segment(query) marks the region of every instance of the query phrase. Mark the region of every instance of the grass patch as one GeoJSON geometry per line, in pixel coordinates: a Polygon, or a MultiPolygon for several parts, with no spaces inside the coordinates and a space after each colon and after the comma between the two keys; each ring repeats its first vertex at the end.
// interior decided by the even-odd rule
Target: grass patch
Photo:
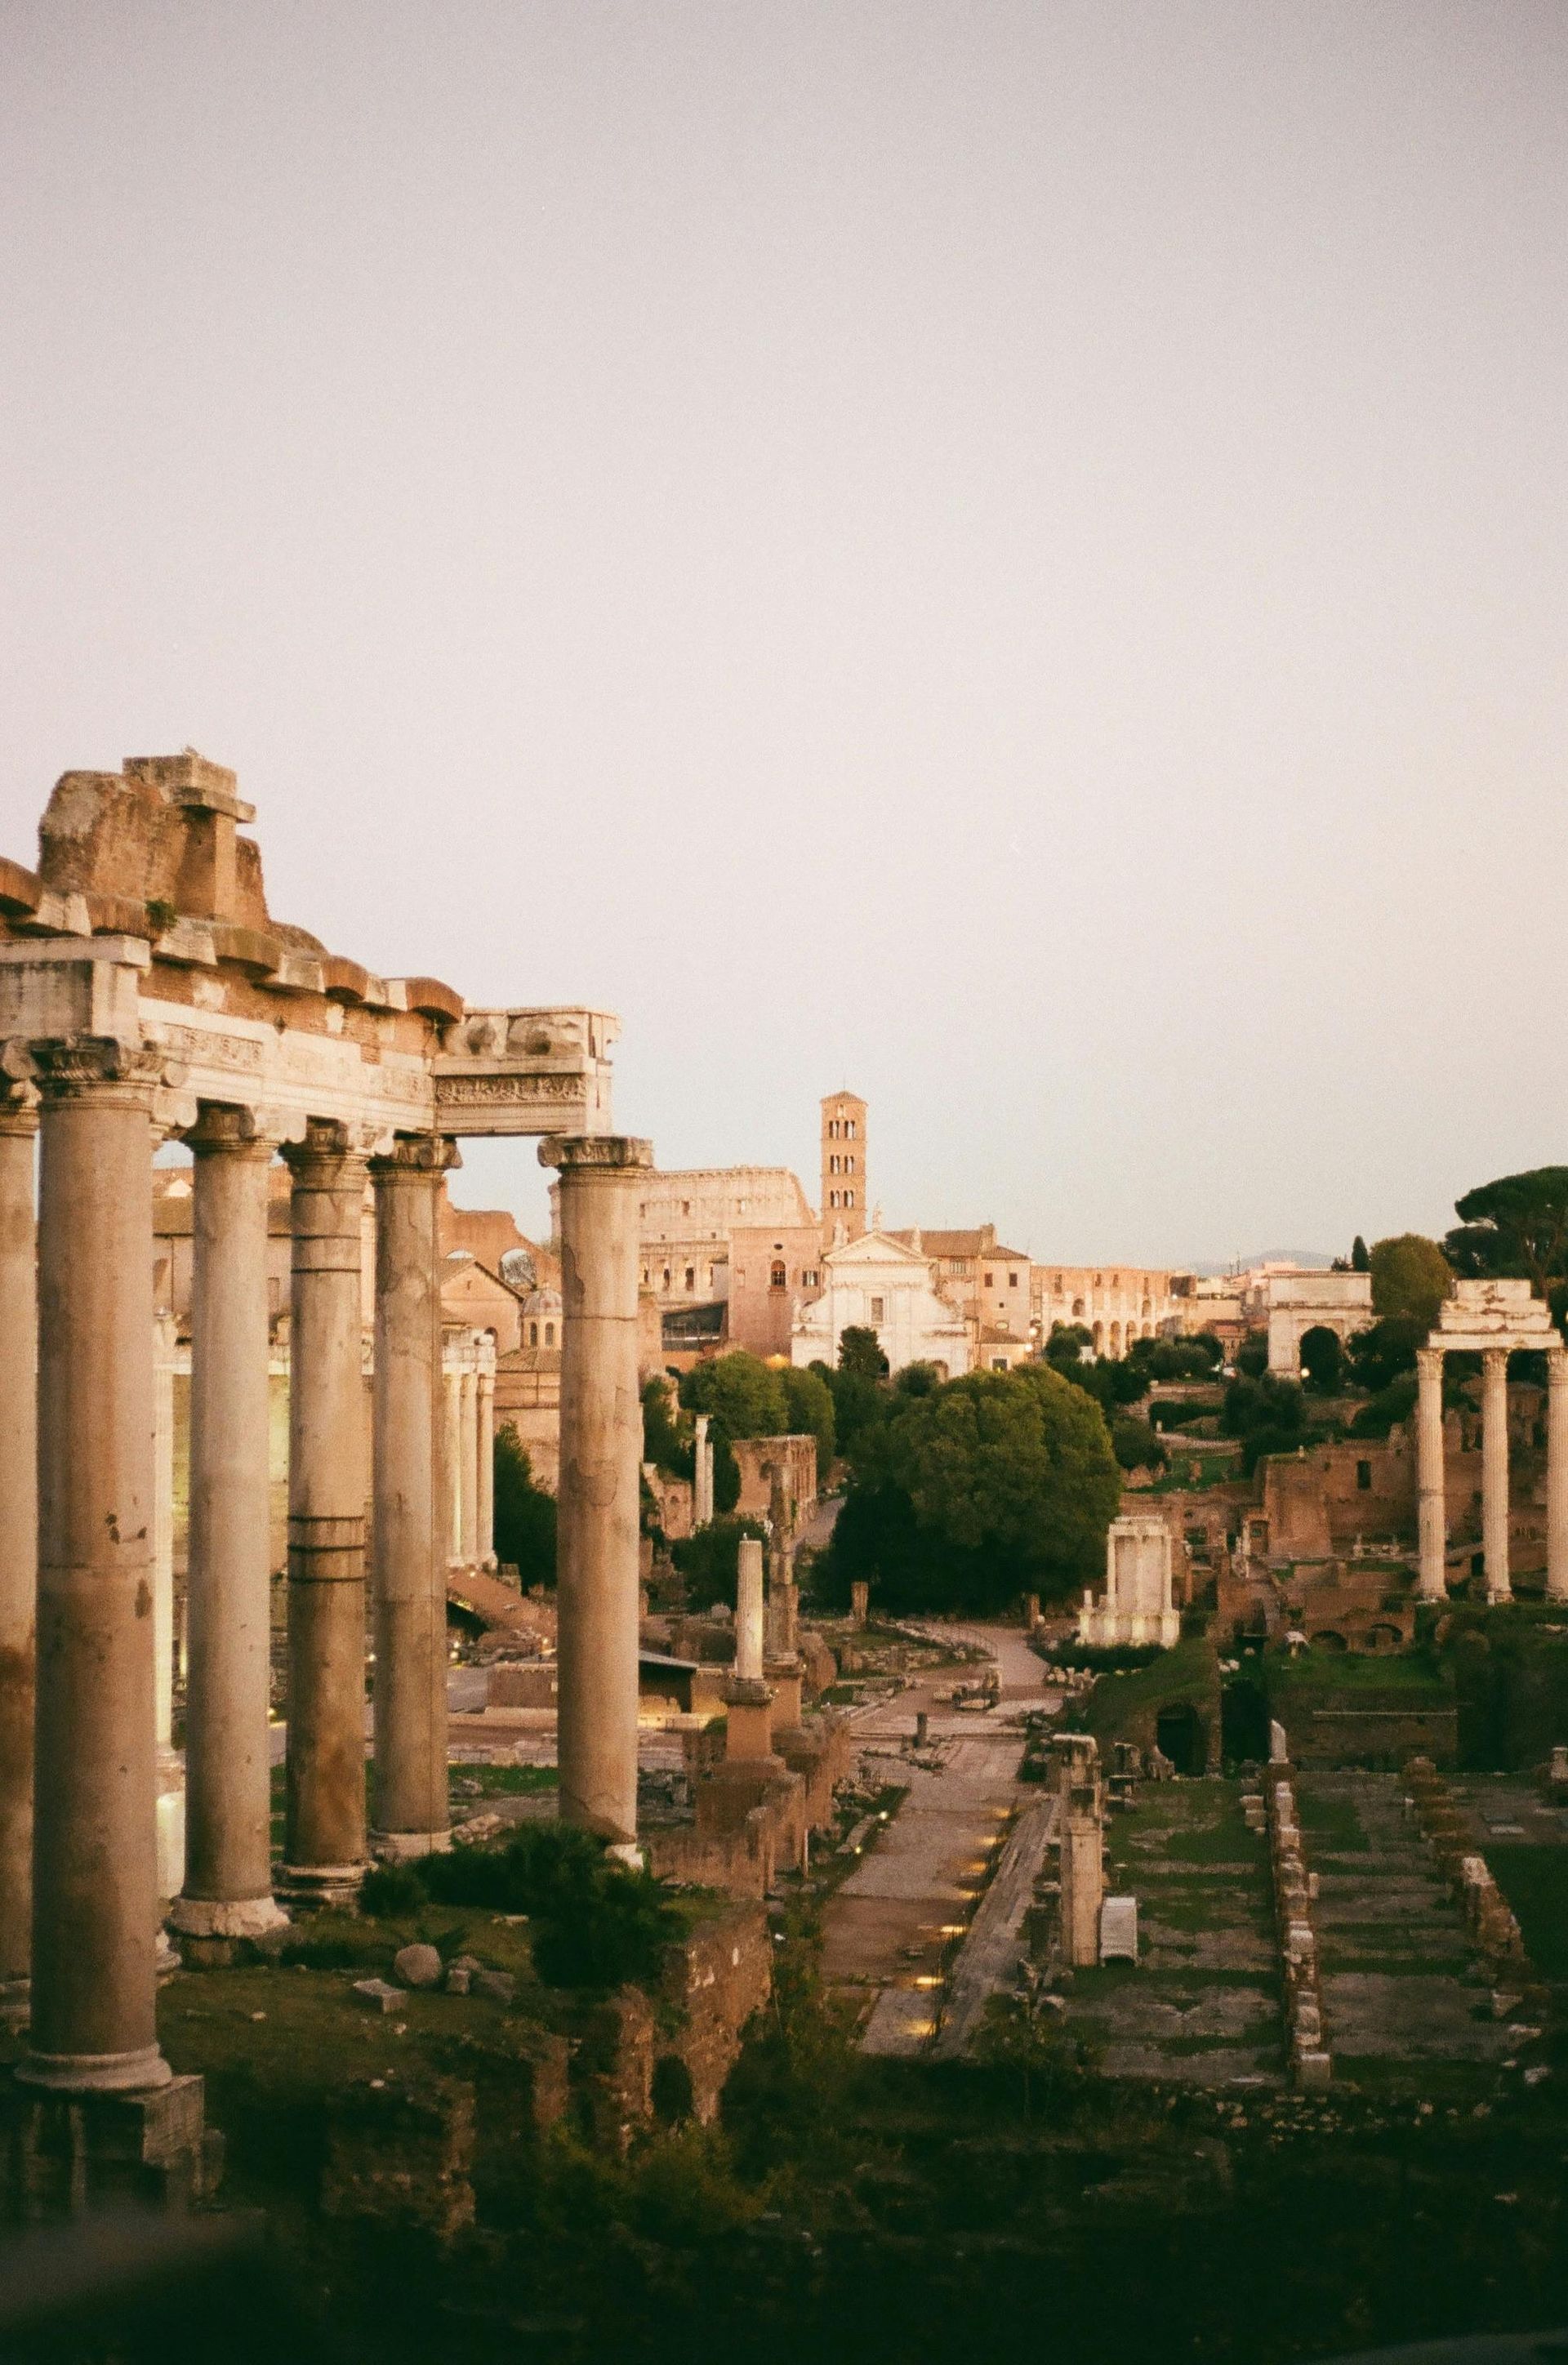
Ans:
{"type": "Polygon", "coordinates": [[[533,1795],[556,1790],[560,1780],[557,1765],[465,1765],[453,1768],[452,1788],[454,1807],[459,1808],[480,1797],[533,1795]]]}
{"type": "Polygon", "coordinates": [[[1352,1798],[1314,1791],[1307,1780],[1298,1784],[1298,1810],[1303,1834],[1316,1844],[1314,1854],[1320,1848],[1335,1853],[1370,1853],[1371,1844],[1352,1798]]]}

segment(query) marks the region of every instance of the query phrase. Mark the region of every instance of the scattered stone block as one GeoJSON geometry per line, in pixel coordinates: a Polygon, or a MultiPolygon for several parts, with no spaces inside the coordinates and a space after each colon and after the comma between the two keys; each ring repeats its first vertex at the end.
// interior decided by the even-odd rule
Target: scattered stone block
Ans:
{"type": "Polygon", "coordinates": [[[492,1970],[480,1969],[471,1974],[471,1987],[473,1992],[504,2003],[510,2002],[515,1995],[516,1981],[512,1974],[492,1970]]]}
{"type": "Polygon", "coordinates": [[[403,1946],[394,1957],[393,1967],[394,1977],[408,1988],[420,1990],[436,1988],[441,1983],[443,1968],[438,1950],[433,1945],[417,1943],[403,1946]]]}
{"type": "Polygon", "coordinates": [[[446,1991],[451,1994],[466,1996],[470,1991],[473,1974],[467,1968],[454,1965],[448,1970],[445,1981],[446,1991]]]}
{"type": "Polygon", "coordinates": [[[389,2013],[402,2003],[402,1994],[398,1989],[381,1979],[371,1978],[353,1982],[352,1992],[370,2008],[384,2014],[389,2013]]]}

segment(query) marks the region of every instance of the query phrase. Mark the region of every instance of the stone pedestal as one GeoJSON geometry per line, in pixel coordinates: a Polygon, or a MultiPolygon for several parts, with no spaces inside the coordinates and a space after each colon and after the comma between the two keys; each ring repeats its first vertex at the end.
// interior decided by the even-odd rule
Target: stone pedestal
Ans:
{"type": "Polygon", "coordinates": [[[648,1144],[614,1136],[542,1143],[541,1162],[558,1167],[563,1307],[557,1596],[558,1743],[561,1818],[599,1833],[621,1851],[635,1850],[638,1686],[639,1473],[642,1430],[637,1358],[638,1194],[652,1160],[648,1144]]]}
{"type": "Polygon", "coordinates": [[[106,1038],[39,1045],[42,1092],[39,1264],[39,1542],[37,1745],[31,2048],[18,2074],[28,2083],[80,2091],[151,2087],[170,2079],[155,2033],[156,1857],[152,1525],[153,1512],[152,1097],[162,1062],[106,1038]]]}
{"type": "Polygon", "coordinates": [[[186,1747],[187,1826],[185,1884],[169,1917],[174,1929],[198,1939],[253,1936],[285,1920],[272,1892],[268,1723],[270,1682],[269,1418],[267,1244],[268,1172],[274,1149],[245,1113],[211,1107],[190,1137],[194,1157],[186,1747]]]}
{"type": "Polygon", "coordinates": [[[100,2209],[186,2211],[213,2198],[222,2171],[222,2138],[205,2127],[204,2080],[198,2076],[168,2077],[155,2089],[131,2092],[45,2092],[19,2081],[0,2093],[0,2124],[5,2137],[6,2197],[14,2222],[47,2225],[100,2209]]]}
{"type": "Polygon", "coordinates": [[[1568,1350],[1559,1345],[1549,1352],[1547,1554],[1547,1597],[1553,1602],[1568,1602],[1568,1350]]]}
{"type": "Polygon", "coordinates": [[[1417,1428],[1418,1508],[1418,1598],[1433,1601],[1446,1597],[1446,1518],[1441,1350],[1417,1349],[1416,1358],[1418,1383],[1417,1428]]]}
{"type": "Polygon", "coordinates": [[[342,1126],[311,1120],[304,1145],[285,1151],[293,1174],[287,1750],[284,1884],[291,1900],[352,1901],[365,1868],[364,1500],[360,1223],[367,1167],[342,1126]]]}
{"type": "Polygon", "coordinates": [[[37,1349],[35,1151],[38,1120],[30,1090],[8,1090],[0,1082],[0,1371],[4,1371],[6,1405],[0,1418],[0,2018],[19,2023],[27,2018],[31,1933],[35,1608],[37,1587],[37,1349]]]}
{"type": "Polygon", "coordinates": [[[374,1701],[375,1811],[372,1842],[376,1855],[403,1859],[449,1846],[446,1668],[447,1506],[444,1459],[446,1412],[442,1377],[437,1213],[442,1177],[454,1160],[451,1145],[438,1139],[400,1141],[393,1156],[372,1164],[377,1210],[374,1456],[374,1549],[375,1673],[374,1701]]]}
{"type": "Polygon", "coordinates": [[[1509,1564],[1509,1461],[1506,1384],[1507,1353],[1505,1349],[1487,1349],[1483,1355],[1483,1537],[1485,1597],[1489,1603],[1511,1599],[1509,1564]]]}
{"type": "Polygon", "coordinates": [[[727,1713],[726,1769],[732,1772],[743,1768],[770,1778],[784,1771],[782,1761],[775,1756],[772,1745],[772,1694],[762,1679],[747,1680],[736,1676],[724,1688],[727,1713]]]}

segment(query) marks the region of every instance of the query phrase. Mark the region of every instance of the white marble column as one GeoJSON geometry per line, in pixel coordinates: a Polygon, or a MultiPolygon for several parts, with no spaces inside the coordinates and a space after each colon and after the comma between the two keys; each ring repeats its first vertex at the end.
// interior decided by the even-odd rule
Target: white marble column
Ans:
{"type": "Polygon", "coordinates": [[[1485,1349],[1483,1355],[1483,1542],[1485,1598],[1489,1603],[1510,1600],[1509,1553],[1509,1453],[1507,1422],[1507,1351],[1501,1347],[1485,1349]]]}
{"type": "Polygon", "coordinates": [[[106,1038],[82,1038],[37,1046],[42,1093],[39,1244],[39,1563],[31,2046],[17,2073],[25,2081],[71,2090],[135,2090],[166,2083],[171,2074],[158,2046],[155,2016],[157,1885],[152,1530],[153,1496],[152,1104],[163,1061],[106,1038]]]}
{"type": "Polygon", "coordinates": [[[465,1568],[474,1569],[478,1564],[477,1440],[478,1374],[470,1363],[463,1369],[460,1384],[460,1456],[462,1474],[462,1493],[460,1531],[460,1557],[465,1568]]]}
{"type": "Polygon", "coordinates": [[[1568,1602],[1568,1348],[1557,1341],[1549,1351],[1547,1508],[1547,1598],[1554,1602],[1568,1602]]]}
{"type": "Polygon", "coordinates": [[[446,1440],[447,1519],[450,1563],[454,1566],[462,1564],[464,1503],[464,1483],[461,1405],[461,1372],[452,1363],[443,1364],[446,1440]]]}
{"type": "Polygon", "coordinates": [[[699,1413],[695,1418],[693,1512],[693,1529],[700,1530],[711,1522],[713,1511],[712,1448],[710,1434],[710,1415],[699,1413]]]}
{"type": "Polygon", "coordinates": [[[1446,1597],[1445,1448],[1442,1405],[1443,1351],[1429,1347],[1417,1350],[1416,1358],[1418,1382],[1417,1428],[1418,1508],[1418,1598],[1433,1601],[1446,1597]]]}
{"type": "Polygon", "coordinates": [[[271,1597],[269,1471],[270,1377],[268,1272],[268,1177],[274,1147],[240,1108],[209,1106],[189,1137],[194,1155],[189,1519],[187,1580],[186,1846],[184,1888],[170,1916],[173,1928],[194,1938],[254,1937],[286,1919],[273,1896],[269,1739],[271,1597]]]}
{"type": "Polygon", "coordinates": [[[0,1417],[0,2018],[21,2021],[27,2017],[31,1934],[35,1628],[37,1585],[37,1250],[35,1205],[36,1097],[28,1088],[10,1092],[0,1082],[0,1370],[5,1375],[5,1411],[0,1417]]]}
{"type": "Polygon", "coordinates": [[[492,1372],[481,1371],[478,1375],[478,1409],[476,1443],[477,1526],[478,1562],[483,1568],[494,1569],[497,1564],[494,1539],[495,1376],[492,1372]]]}
{"type": "Polygon", "coordinates": [[[734,1673],[740,1681],[761,1682],[764,1672],[764,1577],[762,1543],[756,1538],[745,1537],[740,1541],[738,1559],[734,1673]]]}
{"type": "Polygon", "coordinates": [[[560,1799],[561,1819],[598,1833],[626,1856],[636,1855],[640,1458],[642,1429],[637,1357],[638,1199],[653,1155],[647,1142],[615,1137],[552,1138],[540,1145],[541,1163],[558,1167],[563,1305],[557,1599],[560,1799]]]}

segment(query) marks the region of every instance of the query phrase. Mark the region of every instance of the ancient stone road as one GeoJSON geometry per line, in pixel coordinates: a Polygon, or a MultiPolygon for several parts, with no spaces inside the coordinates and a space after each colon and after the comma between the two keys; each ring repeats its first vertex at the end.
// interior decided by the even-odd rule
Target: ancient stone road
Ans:
{"type": "MultiPolygon", "coordinates": [[[[944,1956],[963,1929],[976,1889],[985,1877],[991,1852],[1021,1797],[1037,1802],[1037,1790],[1025,1790],[1016,1779],[1023,1743],[1019,1709],[1047,1704],[1040,1662],[1015,1630],[968,1625],[933,1630],[941,1640],[974,1642],[996,1659],[1002,1676],[1002,1703],[986,1714],[957,1712],[945,1698],[964,1671],[937,1670],[890,1702],[868,1711],[857,1728],[863,1752],[888,1780],[908,1783],[908,1796],[886,1831],[829,1905],[824,1919],[824,1974],[830,1985],[866,1992],[871,2000],[861,2042],[868,2052],[918,2053],[934,2034],[944,1956]],[[910,1756],[918,1712],[927,1712],[929,1746],[918,1763],[910,1756]]],[[[1003,1948],[996,1958],[1008,1970],[1003,1948]]]]}

